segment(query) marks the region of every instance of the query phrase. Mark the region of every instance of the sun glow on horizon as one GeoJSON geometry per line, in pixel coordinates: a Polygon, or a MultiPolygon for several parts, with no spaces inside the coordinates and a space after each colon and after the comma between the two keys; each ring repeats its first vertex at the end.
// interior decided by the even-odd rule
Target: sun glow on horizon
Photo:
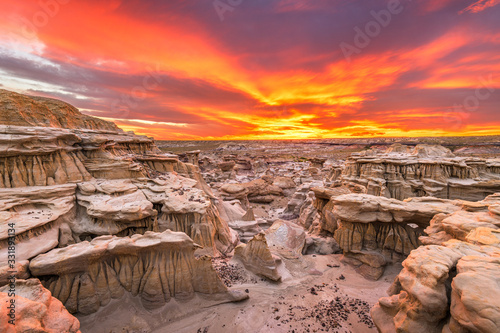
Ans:
{"type": "Polygon", "coordinates": [[[45,10],[37,1],[11,2],[0,0],[6,19],[0,22],[0,87],[30,94],[55,97],[74,105],[87,114],[113,121],[121,128],[161,139],[296,139],[370,137],[489,135],[500,134],[500,33],[500,21],[491,19],[500,14],[497,2],[477,2],[465,8],[458,8],[454,1],[425,0],[412,3],[376,35],[365,36],[370,40],[347,60],[339,47],[341,41],[354,45],[362,39],[355,33],[375,18],[369,13],[384,9],[387,3],[378,0],[361,5],[322,2],[305,6],[284,5],[278,0],[271,0],[266,4],[250,3],[238,7],[222,22],[210,3],[172,1],[158,4],[124,0],[103,3],[96,0],[63,3],[41,25],[31,19],[45,10]]]}

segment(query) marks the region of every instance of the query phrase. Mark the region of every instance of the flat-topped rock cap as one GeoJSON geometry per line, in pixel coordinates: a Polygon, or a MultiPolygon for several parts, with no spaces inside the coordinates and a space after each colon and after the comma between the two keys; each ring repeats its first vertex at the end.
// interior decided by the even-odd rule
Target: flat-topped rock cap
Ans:
{"type": "Polygon", "coordinates": [[[153,250],[158,251],[169,249],[183,251],[194,251],[197,246],[188,235],[182,232],[174,232],[167,229],[164,233],[147,232],[143,235],[136,234],[130,237],[105,236],[97,237],[90,242],[86,241],[65,247],[66,248],[55,249],[47,253],[39,255],[30,262],[30,270],[34,276],[50,275],[54,273],[63,274],[81,272],[85,271],[90,264],[107,256],[124,255],[139,255],[143,249],[149,251],[153,250]]]}

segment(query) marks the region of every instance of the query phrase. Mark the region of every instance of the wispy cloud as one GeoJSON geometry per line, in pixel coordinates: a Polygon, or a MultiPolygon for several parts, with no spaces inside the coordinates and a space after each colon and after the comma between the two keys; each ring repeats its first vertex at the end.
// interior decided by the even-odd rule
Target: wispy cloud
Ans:
{"type": "Polygon", "coordinates": [[[249,139],[340,137],[381,135],[394,136],[411,135],[416,136],[485,133],[500,133],[500,74],[500,38],[500,21],[495,19],[500,7],[491,7],[500,1],[479,1],[468,7],[476,15],[459,15],[465,1],[424,0],[408,2],[404,10],[349,63],[345,61],[338,43],[354,38],[353,28],[374,20],[372,12],[378,13],[387,8],[387,1],[275,0],[246,0],[221,22],[210,1],[153,0],[149,1],[123,0],[103,3],[97,0],[69,1],[28,39],[23,38],[19,17],[32,18],[43,9],[38,2],[0,0],[4,17],[17,19],[0,21],[0,79],[4,88],[63,99],[91,115],[112,119],[122,128],[163,139],[249,139]],[[458,126],[447,126],[443,119],[448,111],[476,91],[480,78],[494,74],[495,80],[489,88],[495,89],[473,114],[456,113],[461,117],[458,126]],[[491,8],[483,12],[476,8],[491,8]]]}
{"type": "Polygon", "coordinates": [[[470,5],[464,9],[460,12],[462,14],[466,12],[477,13],[478,13],[486,9],[497,5],[500,4],[500,0],[480,0],[470,5]]]}

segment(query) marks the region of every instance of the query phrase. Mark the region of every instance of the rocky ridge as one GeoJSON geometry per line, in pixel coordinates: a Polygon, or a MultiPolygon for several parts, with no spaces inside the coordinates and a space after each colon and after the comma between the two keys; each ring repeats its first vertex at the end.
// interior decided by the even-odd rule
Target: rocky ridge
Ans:
{"type": "Polygon", "coordinates": [[[363,186],[364,193],[402,200],[411,197],[429,196],[446,199],[461,199],[473,201],[481,200],[488,195],[494,194],[500,187],[500,159],[484,159],[473,157],[457,157],[448,149],[441,146],[425,145],[417,145],[413,148],[399,144],[395,144],[385,151],[381,152],[374,149],[352,154],[341,168],[332,168],[329,180],[348,186],[363,186]]]}

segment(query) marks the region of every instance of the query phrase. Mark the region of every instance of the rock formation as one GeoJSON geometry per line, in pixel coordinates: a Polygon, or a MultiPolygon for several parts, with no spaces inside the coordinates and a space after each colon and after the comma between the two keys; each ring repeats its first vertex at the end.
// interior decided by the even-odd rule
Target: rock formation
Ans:
{"type": "Polygon", "coordinates": [[[381,332],[497,332],[500,325],[499,277],[500,269],[500,215],[498,209],[500,202],[500,195],[496,194],[478,203],[464,203],[462,209],[453,213],[436,215],[431,226],[426,229],[428,236],[421,238],[422,242],[429,244],[412,251],[403,264],[403,269],[394,282],[393,286],[389,291],[389,297],[380,299],[378,304],[372,310],[372,318],[381,332]]]}
{"type": "MultiPolygon", "coordinates": [[[[402,263],[403,268],[386,297],[381,299],[371,313],[380,332],[497,332],[500,325],[499,281],[500,271],[500,193],[500,165],[499,160],[456,156],[441,146],[418,145],[414,148],[396,145],[382,152],[389,139],[380,142],[382,146],[350,156],[344,166],[336,152],[341,146],[321,142],[265,144],[261,142],[210,143],[210,154],[204,148],[175,155],[161,150],[185,151],[177,142],[162,142],[160,151],[154,139],[121,130],[112,123],[81,114],[76,108],[57,100],[27,96],[0,90],[0,302],[10,302],[5,293],[17,277],[18,325],[10,331],[79,332],[79,323],[70,313],[77,315],[85,329],[93,329],[92,320],[106,318],[106,331],[128,314],[132,317],[117,330],[153,329],[182,317],[207,318],[199,307],[246,299],[253,291],[250,284],[244,294],[225,287],[245,283],[257,284],[261,281],[244,269],[274,281],[287,280],[285,288],[275,288],[272,297],[294,292],[304,300],[297,308],[317,297],[326,306],[320,317],[337,328],[335,318],[348,317],[343,303],[328,297],[353,284],[347,263],[367,279],[378,280],[388,264],[396,263],[379,282],[365,281],[373,293],[402,263]],[[8,254],[15,242],[16,261],[10,264],[8,254]],[[236,262],[229,262],[233,249],[236,262]],[[333,308],[338,317],[329,317],[333,308]],[[333,155],[323,154],[323,148],[333,155]]],[[[272,311],[273,323],[266,323],[269,331],[285,323],[283,308],[272,311]]],[[[374,326],[361,307],[355,311],[366,327],[374,326]]],[[[369,303],[353,303],[366,309],[369,303]]],[[[263,306],[286,303],[274,301],[263,306]]],[[[0,316],[7,315],[3,306],[0,316]]]]}
{"type": "Polygon", "coordinates": [[[74,242],[69,225],[76,214],[75,193],[76,184],[63,184],[65,185],[38,186],[18,188],[0,189],[0,267],[7,264],[8,237],[15,237],[17,262],[27,260],[58,246],[65,246],[74,242]]]}
{"type": "Polygon", "coordinates": [[[195,258],[194,252],[198,246],[184,233],[168,231],[161,233],[147,232],[143,235],[134,235],[130,237],[103,236],[95,238],[90,242],[86,241],[42,254],[31,260],[29,269],[32,275],[40,279],[43,285],[73,313],[90,314],[109,303],[111,299],[120,298],[126,292],[139,296],[145,309],[159,308],[172,298],[186,299],[192,297],[195,292],[207,294],[225,294],[228,301],[244,299],[244,295],[229,292],[222,282],[213,268],[209,257],[195,258]]]}
{"type": "Polygon", "coordinates": [[[7,285],[0,288],[0,301],[2,305],[0,308],[0,331],[7,333],[18,333],[31,332],[50,333],[57,332],[80,333],[80,322],[68,312],[60,301],[52,296],[50,292],[42,286],[39,280],[35,279],[18,280],[11,286],[7,285]],[[13,311],[9,308],[8,304],[14,304],[13,311]],[[8,296],[15,292],[15,297],[8,296]],[[8,320],[14,320],[9,324],[8,320]]]}
{"type": "Polygon", "coordinates": [[[74,236],[79,241],[102,235],[113,235],[126,236],[131,234],[142,233],[146,231],[158,231],[158,226],[157,219],[158,211],[153,208],[153,203],[148,200],[143,192],[129,179],[120,179],[116,180],[94,180],[86,182],[78,183],[78,188],[76,193],[78,208],[76,218],[69,223],[74,236]]]}
{"type": "Polygon", "coordinates": [[[241,205],[239,200],[226,201],[220,200],[218,204],[220,215],[222,219],[228,222],[229,227],[233,230],[237,232],[240,240],[245,243],[249,241],[257,234],[262,230],[258,222],[255,217],[251,208],[245,211],[241,205]]]}
{"type": "Polygon", "coordinates": [[[68,104],[55,100],[21,95],[0,90],[0,227],[0,281],[3,285],[9,281],[10,270],[7,264],[9,243],[15,242],[17,279],[37,276],[54,296],[63,302],[70,312],[84,314],[95,312],[112,298],[118,298],[126,292],[140,296],[145,308],[159,307],[173,297],[190,297],[195,292],[223,295],[228,300],[242,299],[230,293],[219,279],[206,256],[196,260],[193,253],[197,248],[197,255],[230,252],[238,242],[238,236],[220,216],[218,200],[202,177],[197,163],[198,153],[186,155],[193,164],[181,162],[176,155],[162,153],[155,144],[154,139],[120,130],[112,123],[84,115],[68,104]]]}
{"type": "Polygon", "coordinates": [[[240,244],[235,249],[234,258],[241,261],[247,269],[256,274],[270,279],[274,281],[278,281],[282,278],[277,269],[278,263],[280,261],[277,257],[272,255],[266,240],[266,234],[262,232],[253,237],[247,244],[240,244]]]}
{"type": "Polygon", "coordinates": [[[220,188],[222,197],[226,200],[232,200],[236,199],[240,200],[244,208],[249,207],[249,202],[256,203],[269,203],[275,200],[276,197],[284,195],[283,190],[279,185],[289,186],[288,182],[279,183],[278,185],[273,184],[274,179],[259,179],[247,183],[237,184],[225,184],[220,188]]]}
{"type": "Polygon", "coordinates": [[[149,201],[151,201],[158,212],[158,225],[159,231],[163,231],[167,229],[184,232],[188,235],[197,243],[203,247],[217,249],[225,253],[231,251],[238,241],[237,236],[230,229],[226,220],[221,219],[217,204],[215,199],[204,191],[195,186],[199,183],[193,179],[172,173],[152,179],[135,180],[135,183],[144,193],[149,201]]]}
{"type": "Polygon", "coordinates": [[[413,148],[397,144],[381,153],[375,150],[370,150],[359,153],[353,153],[347,161],[340,175],[337,168],[332,168],[330,180],[338,182],[347,186],[360,185],[366,189],[364,193],[402,200],[411,197],[429,196],[447,199],[460,199],[473,201],[482,200],[487,196],[500,190],[500,161],[496,159],[484,159],[469,157],[457,157],[448,149],[441,146],[419,145],[413,148]]]}
{"type": "Polygon", "coordinates": [[[423,230],[429,226],[434,216],[439,213],[451,213],[460,210],[461,201],[432,198],[412,198],[402,201],[364,194],[351,194],[337,195],[336,189],[314,189],[317,197],[315,204],[317,209],[321,216],[320,229],[332,234],[344,253],[344,261],[356,267],[357,271],[367,278],[378,279],[383,273],[385,264],[402,260],[413,250],[418,248],[421,244],[418,238],[423,234],[423,230]],[[331,195],[329,200],[323,199],[331,195]]]}
{"type": "Polygon", "coordinates": [[[265,231],[267,244],[268,244],[272,252],[275,252],[285,258],[296,258],[301,256],[305,243],[306,235],[303,228],[289,221],[276,220],[270,228],[265,231]]]}
{"type": "Polygon", "coordinates": [[[55,99],[37,96],[29,96],[1,89],[0,90],[0,124],[7,124],[15,126],[29,126],[67,128],[89,129],[94,130],[98,129],[105,130],[118,131],[118,127],[114,123],[80,113],[78,109],[69,104],[59,100],[55,99]]]}
{"type": "MultiPolygon", "coordinates": [[[[191,228],[186,224],[197,224],[212,225],[212,229],[203,231],[203,236],[195,238],[201,244],[209,246],[218,245],[220,251],[231,251],[234,242],[227,226],[220,221],[212,192],[205,182],[196,166],[182,163],[174,156],[160,154],[154,143],[153,139],[128,133],[97,130],[82,130],[32,127],[0,126],[0,164],[1,174],[0,187],[12,189],[3,191],[8,196],[23,197],[25,193],[35,191],[34,198],[38,197],[47,188],[51,197],[53,192],[68,192],[60,194],[67,200],[66,213],[76,208],[71,224],[74,238],[78,239],[106,234],[117,234],[121,235],[150,230],[156,230],[156,217],[160,213],[160,230],[162,221],[170,219],[179,220],[178,223],[169,223],[172,229],[182,231],[191,228]],[[171,198],[171,202],[183,203],[184,207],[170,207],[157,195],[152,195],[169,181],[175,182],[179,188],[163,188],[163,196],[171,198]],[[161,185],[143,181],[143,185],[136,184],[149,175],[157,177],[162,175],[166,177],[161,185]],[[72,183],[79,183],[76,193],[78,205],[74,203],[75,187],[72,183]],[[147,194],[155,199],[148,203],[147,194]],[[184,196],[178,194],[186,192],[184,196]]],[[[13,211],[13,206],[0,207],[1,211],[13,211]]],[[[51,214],[51,219],[55,219],[55,215],[51,214]]]]}

